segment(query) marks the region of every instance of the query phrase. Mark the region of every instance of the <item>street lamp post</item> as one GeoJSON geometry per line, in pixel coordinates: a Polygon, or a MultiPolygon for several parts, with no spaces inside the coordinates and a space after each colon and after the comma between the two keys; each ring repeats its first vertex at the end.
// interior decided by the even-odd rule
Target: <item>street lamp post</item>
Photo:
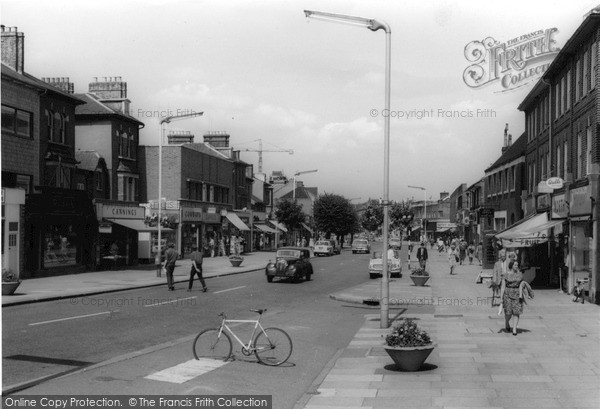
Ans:
{"type": "Polygon", "coordinates": [[[314,169],[316,170],[298,171],[295,174],[294,172],[293,183],[293,199],[295,202],[296,196],[296,177],[302,174],[313,173],[318,172],[318,170],[314,169]]]}
{"type": "Polygon", "coordinates": [[[203,116],[203,112],[192,112],[180,115],[168,116],[160,120],[159,149],[158,184],[158,211],[157,234],[157,249],[155,257],[155,263],[157,270],[157,277],[161,277],[161,264],[162,247],[161,243],[162,227],[161,225],[162,211],[162,148],[164,133],[164,124],[177,120],[193,117],[203,116]]]}
{"type": "Polygon", "coordinates": [[[426,212],[427,208],[426,199],[427,193],[426,188],[418,186],[410,186],[410,185],[407,187],[422,190],[424,193],[424,208],[423,221],[424,219],[423,228],[424,228],[423,235],[424,239],[422,240],[426,241],[427,239],[427,214],[426,212]]]}
{"type": "MultiPolygon", "coordinates": [[[[391,30],[389,25],[382,21],[374,19],[321,12],[317,11],[304,10],[305,17],[332,22],[340,22],[367,28],[372,31],[384,30],[386,34],[385,61],[385,112],[390,113],[390,91],[391,69],[391,30]]],[[[384,220],[383,223],[383,241],[384,251],[387,251],[388,244],[389,216],[389,158],[390,136],[390,115],[384,115],[384,152],[383,211],[384,220]]],[[[389,310],[389,287],[388,266],[387,257],[383,257],[381,289],[381,299],[380,328],[389,328],[388,318],[389,310]]]]}

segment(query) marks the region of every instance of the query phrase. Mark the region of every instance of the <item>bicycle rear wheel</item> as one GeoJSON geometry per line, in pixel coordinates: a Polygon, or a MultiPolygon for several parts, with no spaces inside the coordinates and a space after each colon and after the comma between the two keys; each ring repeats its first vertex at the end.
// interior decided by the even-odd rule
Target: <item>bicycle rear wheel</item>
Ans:
{"type": "Polygon", "coordinates": [[[254,354],[261,363],[271,366],[277,366],[282,364],[288,360],[292,352],[292,342],[290,336],[283,330],[276,328],[267,328],[262,332],[258,333],[254,341],[254,354]]]}
{"type": "Polygon", "coordinates": [[[196,360],[203,358],[227,361],[231,355],[232,351],[232,343],[228,334],[224,332],[219,333],[219,329],[208,329],[199,333],[194,340],[193,345],[193,353],[196,360]]]}

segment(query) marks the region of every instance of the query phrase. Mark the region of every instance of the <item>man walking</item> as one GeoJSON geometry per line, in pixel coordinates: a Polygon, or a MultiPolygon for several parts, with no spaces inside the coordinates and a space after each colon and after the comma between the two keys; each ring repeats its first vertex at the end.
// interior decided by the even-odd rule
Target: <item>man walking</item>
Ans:
{"type": "Polygon", "coordinates": [[[173,292],[174,288],[174,282],[173,275],[176,261],[178,257],[178,253],[175,249],[174,243],[169,243],[167,251],[165,253],[165,266],[167,278],[168,290],[173,292]]]}
{"type": "Polygon", "coordinates": [[[426,268],[426,264],[428,257],[428,253],[426,248],[424,242],[421,242],[416,255],[419,262],[421,268],[425,269],[426,268]]]}
{"type": "Polygon", "coordinates": [[[207,292],[207,288],[203,276],[203,271],[202,269],[203,257],[202,253],[197,251],[197,246],[192,246],[193,252],[189,255],[192,262],[190,273],[188,288],[188,292],[192,291],[194,276],[198,274],[199,281],[203,288],[203,292],[207,292]]]}

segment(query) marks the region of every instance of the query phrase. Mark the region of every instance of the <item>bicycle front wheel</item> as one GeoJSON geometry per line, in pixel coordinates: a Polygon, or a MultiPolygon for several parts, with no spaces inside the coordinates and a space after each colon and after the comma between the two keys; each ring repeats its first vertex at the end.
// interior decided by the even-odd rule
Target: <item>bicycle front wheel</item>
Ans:
{"type": "Polygon", "coordinates": [[[196,360],[203,358],[227,361],[231,355],[232,351],[232,343],[228,334],[224,332],[219,333],[219,329],[207,329],[197,335],[193,343],[193,353],[196,360]]]}
{"type": "Polygon", "coordinates": [[[254,354],[261,363],[271,366],[277,366],[282,364],[288,360],[292,352],[292,342],[290,336],[283,330],[276,328],[267,328],[262,332],[258,333],[254,341],[254,354]]]}

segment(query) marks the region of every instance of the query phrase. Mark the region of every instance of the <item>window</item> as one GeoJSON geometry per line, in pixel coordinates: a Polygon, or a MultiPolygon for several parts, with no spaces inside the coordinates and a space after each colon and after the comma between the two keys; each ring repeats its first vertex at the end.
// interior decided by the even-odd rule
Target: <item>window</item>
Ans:
{"type": "Polygon", "coordinates": [[[210,193],[209,202],[213,202],[215,201],[214,198],[215,200],[214,193],[214,186],[211,185],[210,188],[210,193]]]}
{"type": "Polygon", "coordinates": [[[582,133],[578,131],[577,136],[577,156],[576,173],[575,180],[579,179],[583,177],[583,158],[583,152],[584,154],[583,147],[583,140],[582,133]]]}
{"type": "Polygon", "coordinates": [[[121,133],[120,136],[120,148],[119,155],[123,157],[129,157],[129,144],[128,135],[125,133],[121,133]]]}
{"type": "Polygon", "coordinates": [[[1,114],[1,125],[2,133],[4,133],[23,138],[32,138],[33,114],[29,112],[4,105],[2,105],[1,114]]]}
{"type": "Polygon", "coordinates": [[[582,91],[582,83],[581,62],[581,58],[578,58],[577,62],[576,63],[576,77],[575,100],[576,102],[580,99],[582,91]]]}
{"type": "Polygon", "coordinates": [[[103,189],[103,175],[102,171],[98,170],[95,173],[95,186],[97,191],[102,191],[103,189]]]}
{"type": "Polygon", "coordinates": [[[562,171],[561,166],[562,162],[561,153],[561,149],[560,145],[557,145],[556,150],[556,176],[558,177],[562,177],[562,171]]]}
{"type": "Polygon", "coordinates": [[[563,146],[563,162],[564,160],[563,169],[563,174],[565,177],[566,178],[568,170],[568,141],[565,140],[563,146]]]}
{"type": "Polygon", "coordinates": [[[591,47],[590,69],[590,90],[594,89],[596,84],[596,80],[597,58],[597,49],[598,45],[597,42],[594,42],[591,47]]]}
{"type": "Polygon", "coordinates": [[[582,75],[583,85],[583,89],[582,96],[584,96],[588,93],[589,89],[590,82],[589,67],[589,63],[588,61],[589,57],[589,53],[590,52],[586,51],[583,56],[582,67],[583,72],[582,75]]]}

